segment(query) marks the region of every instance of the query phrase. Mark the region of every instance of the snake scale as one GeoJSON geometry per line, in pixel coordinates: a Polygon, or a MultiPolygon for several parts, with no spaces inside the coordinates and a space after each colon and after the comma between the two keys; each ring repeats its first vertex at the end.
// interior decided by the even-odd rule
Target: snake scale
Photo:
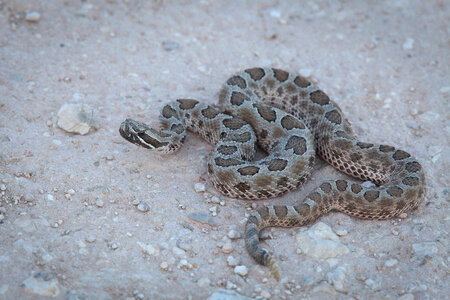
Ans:
{"type": "Polygon", "coordinates": [[[349,123],[336,103],[315,85],[303,77],[279,69],[263,68],[251,68],[237,73],[228,79],[219,94],[219,109],[192,99],[179,99],[164,106],[160,115],[162,129],[154,129],[141,122],[127,119],[120,125],[119,133],[130,142],[164,154],[176,151],[183,143],[188,128],[216,146],[207,160],[208,173],[215,188],[230,197],[245,199],[259,199],[276,197],[300,186],[309,176],[313,166],[316,154],[339,170],[364,181],[371,181],[375,185],[369,186],[360,182],[342,179],[325,181],[312,191],[304,200],[295,206],[277,205],[260,207],[250,215],[245,227],[245,242],[248,252],[258,263],[268,266],[276,280],[280,279],[279,268],[268,251],[260,246],[259,235],[263,228],[273,226],[305,226],[333,209],[363,219],[381,220],[401,215],[408,210],[417,208],[426,191],[424,172],[419,162],[408,153],[391,146],[362,142],[357,139],[349,123]],[[266,152],[267,157],[254,161],[255,144],[266,152]]]}

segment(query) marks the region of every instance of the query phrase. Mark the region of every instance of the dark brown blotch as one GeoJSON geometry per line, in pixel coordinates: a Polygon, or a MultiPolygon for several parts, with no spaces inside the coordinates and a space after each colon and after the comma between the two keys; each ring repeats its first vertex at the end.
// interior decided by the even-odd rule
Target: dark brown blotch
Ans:
{"type": "Polygon", "coordinates": [[[270,107],[266,105],[259,103],[255,103],[252,105],[256,108],[257,108],[259,115],[264,119],[269,122],[274,122],[276,119],[276,114],[274,110],[270,107]]]}
{"type": "Polygon", "coordinates": [[[252,79],[256,81],[261,79],[261,78],[265,76],[265,72],[264,69],[260,68],[249,68],[251,69],[246,69],[245,72],[249,74],[252,79]]]}
{"type": "Polygon", "coordinates": [[[162,110],[162,116],[167,119],[171,119],[169,118],[173,117],[177,118],[178,115],[175,109],[168,105],[166,105],[162,110]]]}
{"type": "Polygon", "coordinates": [[[320,202],[322,198],[323,197],[319,194],[321,193],[315,192],[313,192],[311,193],[306,197],[314,201],[315,203],[316,201],[316,204],[320,203],[320,202]]]}
{"type": "Polygon", "coordinates": [[[249,97],[246,95],[240,92],[233,91],[231,95],[231,100],[230,100],[233,105],[235,105],[239,106],[245,101],[249,100],[249,97]]]}
{"type": "Polygon", "coordinates": [[[288,162],[286,160],[282,159],[274,159],[269,162],[268,163],[268,169],[271,171],[281,171],[285,169],[288,162]]]}
{"type": "Polygon", "coordinates": [[[294,80],[294,83],[298,86],[302,88],[304,88],[308,87],[311,83],[305,78],[301,76],[297,76],[294,80]]]}
{"type": "Polygon", "coordinates": [[[195,107],[199,102],[197,100],[193,99],[178,99],[177,102],[180,103],[179,107],[184,110],[187,109],[191,109],[195,107]]]}
{"type": "Polygon", "coordinates": [[[301,204],[301,205],[294,206],[295,211],[301,216],[307,217],[310,213],[310,209],[309,205],[305,204],[301,204]]]}
{"type": "Polygon", "coordinates": [[[274,73],[274,76],[278,81],[283,82],[287,80],[289,75],[289,73],[283,70],[279,69],[272,69],[274,73]]]}
{"type": "Polygon", "coordinates": [[[257,209],[257,211],[263,220],[267,220],[269,217],[269,210],[267,206],[262,206],[257,209]]]}
{"type": "Polygon", "coordinates": [[[402,182],[403,184],[411,186],[415,186],[419,184],[419,178],[415,177],[407,177],[402,180],[402,182]]]}
{"type": "Polygon", "coordinates": [[[417,172],[421,170],[421,166],[418,162],[414,161],[415,162],[410,162],[406,164],[405,169],[409,172],[417,172]]]}
{"type": "Polygon", "coordinates": [[[350,154],[350,159],[355,162],[357,162],[362,159],[363,156],[359,153],[355,152],[350,154]]]}
{"type": "Polygon", "coordinates": [[[387,145],[380,145],[379,148],[379,150],[386,153],[387,152],[391,152],[395,150],[395,148],[391,146],[387,145]]]}
{"type": "Polygon", "coordinates": [[[232,138],[229,139],[242,143],[248,142],[251,138],[251,134],[248,132],[244,132],[246,133],[243,133],[239,135],[235,136],[232,138]]]}
{"type": "Polygon", "coordinates": [[[364,193],[364,197],[368,202],[372,202],[376,200],[379,196],[379,191],[373,190],[369,190],[364,193]]]}
{"type": "Polygon", "coordinates": [[[178,134],[180,134],[184,132],[184,126],[180,124],[172,124],[171,128],[170,129],[178,134]]]}
{"type": "Polygon", "coordinates": [[[238,150],[236,146],[230,146],[222,145],[217,148],[217,150],[218,152],[224,155],[231,155],[237,151],[238,150]]]}
{"type": "Polygon", "coordinates": [[[246,176],[251,176],[257,174],[259,171],[259,167],[253,166],[248,166],[246,167],[245,167],[238,169],[238,171],[241,175],[246,176]]]}
{"type": "Polygon", "coordinates": [[[410,157],[410,154],[402,150],[398,150],[393,154],[393,158],[396,160],[402,160],[410,157]]]}
{"type": "Polygon", "coordinates": [[[389,188],[388,187],[387,192],[388,194],[395,197],[401,197],[403,193],[403,191],[400,187],[394,186],[393,186],[389,188]]]}
{"type": "Polygon", "coordinates": [[[290,137],[287,143],[286,142],[285,150],[293,149],[294,153],[298,155],[302,155],[306,152],[307,148],[306,140],[305,138],[294,135],[290,137]]]}
{"type": "Polygon", "coordinates": [[[247,124],[247,123],[242,120],[243,119],[237,118],[229,118],[231,119],[226,119],[222,122],[224,126],[230,129],[235,130],[236,130],[247,124]]]}
{"type": "Polygon", "coordinates": [[[347,181],[343,180],[337,180],[335,181],[337,189],[342,192],[346,190],[347,188],[347,181]]]}
{"type": "Polygon", "coordinates": [[[359,148],[363,149],[367,149],[372,147],[375,145],[371,143],[359,142],[357,142],[356,144],[359,148]]]}
{"type": "Polygon", "coordinates": [[[209,106],[208,107],[202,110],[201,113],[203,116],[209,119],[212,119],[216,117],[219,113],[217,110],[209,106]]]}
{"type": "Polygon", "coordinates": [[[228,78],[227,84],[235,86],[237,86],[243,89],[247,87],[246,82],[243,78],[237,75],[235,76],[234,76],[229,79],[228,78]]]}
{"type": "Polygon", "coordinates": [[[362,187],[360,184],[355,184],[357,183],[353,184],[352,183],[351,189],[353,193],[358,194],[360,191],[361,193],[362,187]]]}
{"type": "Polygon", "coordinates": [[[279,205],[275,206],[274,207],[275,213],[278,218],[284,219],[287,215],[287,211],[288,211],[286,206],[282,206],[279,205]]]}
{"type": "Polygon", "coordinates": [[[223,167],[228,167],[233,166],[240,165],[244,162],[242,162],[236,159],[231,158],[227,159],[222,158],[218,157],[220,158],[215,158],[215,161],[216,165],[223,167]]]}
{"type": "Polygon", "coordinates": [[[305,127],[303,123],[298,119],[290,115],[285,115],[281,120],[281,124],[285,129],[290,130],[294,128],[304,129],[305,127]]]}
{"type": "Polygon", "coordinates": [[[336,147],[337,148],[344,150],[347,150],[352,148],[353,146],[353,142],[351,140],[343,139],[339,139],[335,141],[334,144],[336,147]]]}
{"type": "Polygon", "coordinates": [[[332,187],[330,183],[326,182],[325,182],[321,184],[320,187],[322,191],[326,193],[330,193],[332,189],[332,187]]]}
{"type": "Polygon", "coordinates": [[[342,120],[341,114],[336,110],[333,110],[326,113],[325,116],[329,121],[335,124],[341,124],[342,120]]]}
{"type": "Polygon", "coordinates": [[[310,95],[311,101],[320,105],[326,105],[330,103],[330,100],[328,96],[323,91],[319,90],[318,91],[312,92],[310,95]]]}

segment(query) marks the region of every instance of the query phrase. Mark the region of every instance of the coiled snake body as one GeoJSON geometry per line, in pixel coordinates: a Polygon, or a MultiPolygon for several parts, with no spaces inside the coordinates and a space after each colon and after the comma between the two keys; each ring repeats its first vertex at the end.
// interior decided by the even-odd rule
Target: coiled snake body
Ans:
{"type": "Polygon", "coordinates": [[[401,215],[405,211],[417,208],[425,193],[425,179],[423,170],[419,162],[406,152],[390,146],[362,142],[358,140],[338,105],[316,86],[304,78],[279,69],[251,68],[238,73],[227,80],[219,95],[220,110],[192,99],[179,99],[164,106],[161,113],[162,128],[157,130],[137,121],[127,119],[120,126],[120,134],[128,141],[162,153],[174,152],[182,145],[187,129],[197,133],[215,146],[208,160],[208,172],[215,187],[227,196],[244,199],[260,199],[278,196],[298,187],[308,178],[314,164],[315,153],[339,170],[357,178],[375,183],[371,188],[358,182],[344,179],[325,181],[296,206],[275,205],[259,207],[248,219],[245,229],[245,241],[248,252],[258,263],[269,266],[274,277],[279,280],[280,276],[277,264],[267,250],[260,246],[259,233],[263,228],[271,226],[301,226],[309,223],[331,210],[337,210],[359,218],[381,220],[401,215]],[[260,160],[254,162],[255,144],[259,145],[268,155],[260,160]]]}

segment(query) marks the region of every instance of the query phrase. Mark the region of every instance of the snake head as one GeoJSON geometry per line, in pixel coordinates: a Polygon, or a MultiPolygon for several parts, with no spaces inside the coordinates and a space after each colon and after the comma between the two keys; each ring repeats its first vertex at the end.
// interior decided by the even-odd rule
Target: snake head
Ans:
{"type": "Polygon", "coordinates": [[[119,130],[120,135],[125,139],[130,142],[137,145],[150,149],[165,152],[169,152],[164,148],[168,148],[169,142],[162,140],[170,136],[170,134],[155,130],[144,123],[130,119],[126,119],[125,121],[121,123],[119,130]]]}

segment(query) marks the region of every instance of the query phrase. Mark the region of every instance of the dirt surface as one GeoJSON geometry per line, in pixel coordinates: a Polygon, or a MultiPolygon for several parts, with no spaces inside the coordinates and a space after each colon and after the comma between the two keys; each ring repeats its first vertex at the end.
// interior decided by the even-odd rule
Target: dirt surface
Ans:
{"type": "Polygon", "coordinates": [[[448,1],[280,1],[129,1],[0,1],[0,299],[30,299],[50,297],[61,299],[203,299],[223,288],[248,297],[283,299],[442,299],[449,295],[449,182],[450,14],[448,1]],[[279,263],[283,278],[279,284],[271,278],[267,268],[258,265],[246,254],[242,234],[246,218],[255,205],[274,203],[295,204],[323,180],[345,176],[320,161],[311,179],[302,189],[280,198],[253,203],[220,196],[208,180],[205,159],[212,147],[190,133],[184,146],[176,155],[162,157],[127,142],[118,135],[119,124],[128,116],[156,125],[163,104],[180,97],[194,98],[213,104],[224,81],[235,72],[253,66],[276,67],[306,75],[338,102],[362,140],[390,144],[411,153],[424,165],[427,178],[427,195],[419,210],[410,213],[407,218],[384,221],[361,221],[339,213],[328,214],[320,219],[339,234],[338,242],[350,250],[330,260],[313,258],[297,250],[295,235],[307,228],[267,230],[274,238],[265,242],[279,263]],[[57,113],[64,103],[82,103],[94,108],[94,124],[87,136],[68,133],[57,126],[57,113]]]}

